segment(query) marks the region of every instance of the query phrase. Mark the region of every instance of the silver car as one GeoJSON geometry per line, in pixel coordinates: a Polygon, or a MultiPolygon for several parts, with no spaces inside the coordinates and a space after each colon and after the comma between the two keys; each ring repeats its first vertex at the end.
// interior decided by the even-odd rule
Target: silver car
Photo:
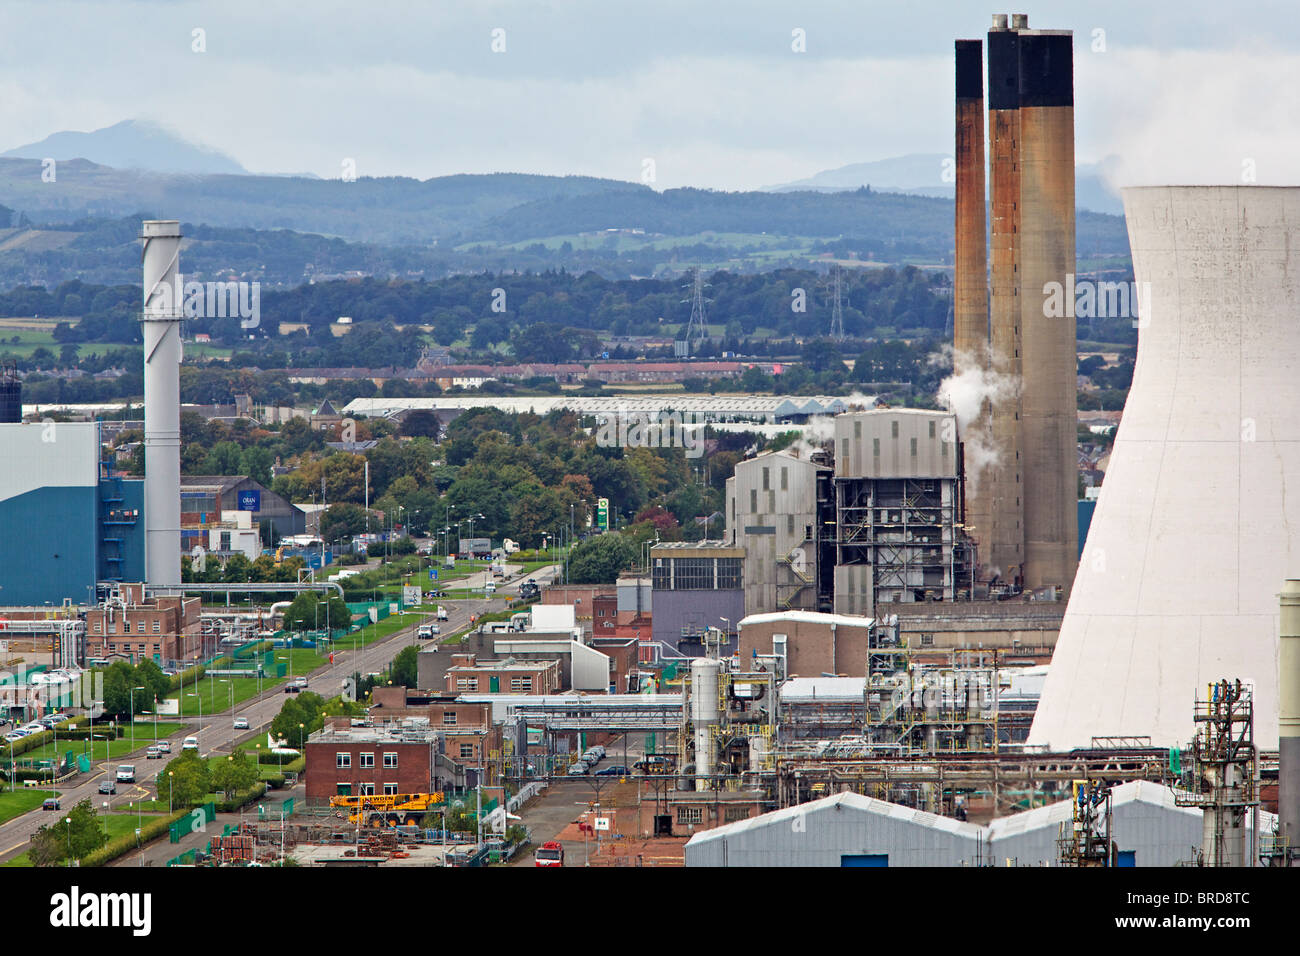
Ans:
{"type": "Polygon", "coordinates": [[[586,775],[590,769],[589,765],[583,760],[578,760],[568,767],[567,775],[571,776],[586,775]]]}

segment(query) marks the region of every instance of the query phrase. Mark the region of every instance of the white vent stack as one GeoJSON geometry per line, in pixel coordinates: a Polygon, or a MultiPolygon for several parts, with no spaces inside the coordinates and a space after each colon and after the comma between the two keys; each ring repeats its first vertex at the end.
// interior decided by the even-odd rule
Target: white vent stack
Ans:
{"type": "Polygon", "coordinates": [[[1134,378],[1029,740],[1056,750],[1088,745],[1094,735],[1143,735],[1164,747],[1191,739],[1196,693],[1221,678],[1253,683],[1256,745],[1272,751],[1279,743],[1279,581],[1300,577],[1300,293],[1300,187],[1192,186],[1124,189],[1126,217],[1142,313],[1134,378]]]}
{"type": "Polygon", "coordinates": [[[180,429],[179,366],[182,355],[180,336],[182,303],[177,301],[176,284],[181,237],[178,220],[143,221],[142,226],[143,311],[141,320],[144,354],[145,430],[145,559],[147,583],[152,587],[180,585],[180,429]]]}

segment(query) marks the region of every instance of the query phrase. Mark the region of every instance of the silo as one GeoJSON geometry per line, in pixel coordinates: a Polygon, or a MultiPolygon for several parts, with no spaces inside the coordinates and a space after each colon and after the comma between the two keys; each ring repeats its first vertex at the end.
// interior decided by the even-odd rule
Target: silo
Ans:
{"type": "Polygon", "coordinates": [[[1292,486],[1300,470],[1300,375],[1300,188],[1248,186],[1169,186],[1124,189],[1126,217],[1142,313],[1135,372],[1103,486],[1028,742],[1060,749],[1088,745],[1093,736],[1148,735],[1160,746],[1180,745],[1192,737],[1197,690],[1224,679],[1254,682],[1255,744],[1267,750],[1278,748],[1278,581],[1300,577],[1300,500],[1292,486]]]}
{"type": "Polygon", "coordinates": [[[154,586],[172,586],[180,584],[180,427],[179,366],[181,359],[180,325],[182,310],[176,283],[181,236],[178,220],[142,222],[143,305],[141,323],[144,352],[145,434],[145,558],[147,583],[154,586]]]}

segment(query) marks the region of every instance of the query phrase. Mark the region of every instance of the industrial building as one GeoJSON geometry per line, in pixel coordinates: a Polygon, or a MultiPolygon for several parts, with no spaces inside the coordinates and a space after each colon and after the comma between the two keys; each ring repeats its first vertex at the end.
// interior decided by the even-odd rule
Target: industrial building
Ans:
{"type": "Polygon", "coordinates": [[[144,517],[144,483],[117,475],[102,461],[99,423],[0,423],[0,444],[6,451],[0,458],[0,534],[8,544],[0,555],[1,600],[8,606],[54,606],[95,603],[97,584],[143,579],[145,566],[144,517]]]}
{"type": "MultiPolygon", "coordinates": [[[[1074,832],[1077,815],[1074,800],[1066,800],[997,819],[983,827],[845,791],[825,798],[696,834],[686,845],[687,867],[893,866],[1064,866],[1062,843],[1074,832]]],[[[1202,812],[1181,804],[1175,790],[1147,781],[1133,781],[1109,789],[1110,865],[1125,867],[1168,867],[1195,862],[1202,838],[1202,812]]],[[[1259,813],[1260,833],[1273,829],[1273,814],[1259,813]]]]}
{"type": "Polygon", "coordinates": [[[788,678],[824,675],[847,675],[860,678],[866,671],[869,636],[876,623],[875,618],[799,611],[746,615],[738,624],[738,655],[742,660],[767,655],[779,658],[781,675],[788,678]]]}
{"type": "Polygon", "coordinates": [[[706,631],[710,628],[720,628],[725,636],[733,634],[737,623],[745,614],[745,606],[742,574],[745,555],[744,549],[721,541],[704,540],[696,542],[660,542],[649,549],[653,592],[652,641],[679,654],[693,657],[702,653],[706,631]]]}
{"type": "Polygon", "coordinates": [[[1147,291],[1134,378],[1029,742],[1058,749],[1081,746],[1097,735],[1141,734],[1166,747],[1187,741],[1194,733],[1191,703],[1206,685],[1225,677],[1253,683],[1257,743],[1269,751],[1279,746],[1278,591],[1284,580],[1300,576],[1300,498],[1287,487],[1300,472],[1300,425],[1293,411],[1300,405],[1300,326],[1300,188],[1198,186],[1125,189],[1124,198],[1136,278],[1147,291]]]}
{"type": "Polygon", "coordinates": [[[260,548],[262,543],[271,544],[283,537],[306,533],[306,512],[248,476],[182,476],[180,480],[181,537],[180,546],[183,554],[189,554],[195,546],[202,546],[210,553],[224,556],[234,551],[248,552],[254,546],[260,548]],[[253,530],[258,539],[257,543],[247,540],[239,547],[240,531],[253,530]],[[226,516],[236,512],[249,514],[251,521],[226,516]]]}
{"type": "Polygon", "coordinates": [[[819,584],[819,522],[829,509],[831,494],[830,465],[782,451],[762,455],[737,463],[734,476],[726,481],[726,542],[742,549],[745,555],[744,593],[746,614],[769,610],[829,610],[818,596],[827,589],[819,584]]]}

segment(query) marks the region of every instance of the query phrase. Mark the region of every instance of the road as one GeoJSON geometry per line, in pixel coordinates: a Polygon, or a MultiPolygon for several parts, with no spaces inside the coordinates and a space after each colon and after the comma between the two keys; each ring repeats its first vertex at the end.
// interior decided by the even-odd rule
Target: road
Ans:
{"type": "MultiPolygon", "coordinates": [[[[167,760],[145,761],[145,743],[132,756],[97,763],[89,773],[75,777],[72,786],[58,789],[64,813],[82,799],[88,798],[101,811],[106,800],[110,810],[119,810],[131,802],[155,797],[149,785],[156,773],[166,765],[167,760]],[[125,761],[136,764],[138,784],[119,786],[116,796],[100,795],[97,790],[101,779],[125,761]]],[[[284,704],[283,684],[269,684],[259,696],[236,705],[235,710],[194,719],[170,738],[175,756],[185,735],[197,736],[201,754],[228,753],[239,743],[263,735],[284,704]],[[249,730],[234,730],[234,716],[248,719],[249,730]]],[[[410,614],[410,625],[364,648],[352,650],[345,639],[338,643],[334,662],[309,673],[309,689],[330,697],[340,692],[344,678],[358,672],[364,674],[381,671],[405,645],[416,644],[416,626],[424,617],[410,614]]],[[[63,816],[37,809],[0,825],[0,862],[25,851],[33,833],[43,824],[59,820],[63,816]]],[[[442,628],[448,636],[468,626],[470,616],[503,607],[505,602],[499,600],[440,601],[450,615],[442,628]]]]}

